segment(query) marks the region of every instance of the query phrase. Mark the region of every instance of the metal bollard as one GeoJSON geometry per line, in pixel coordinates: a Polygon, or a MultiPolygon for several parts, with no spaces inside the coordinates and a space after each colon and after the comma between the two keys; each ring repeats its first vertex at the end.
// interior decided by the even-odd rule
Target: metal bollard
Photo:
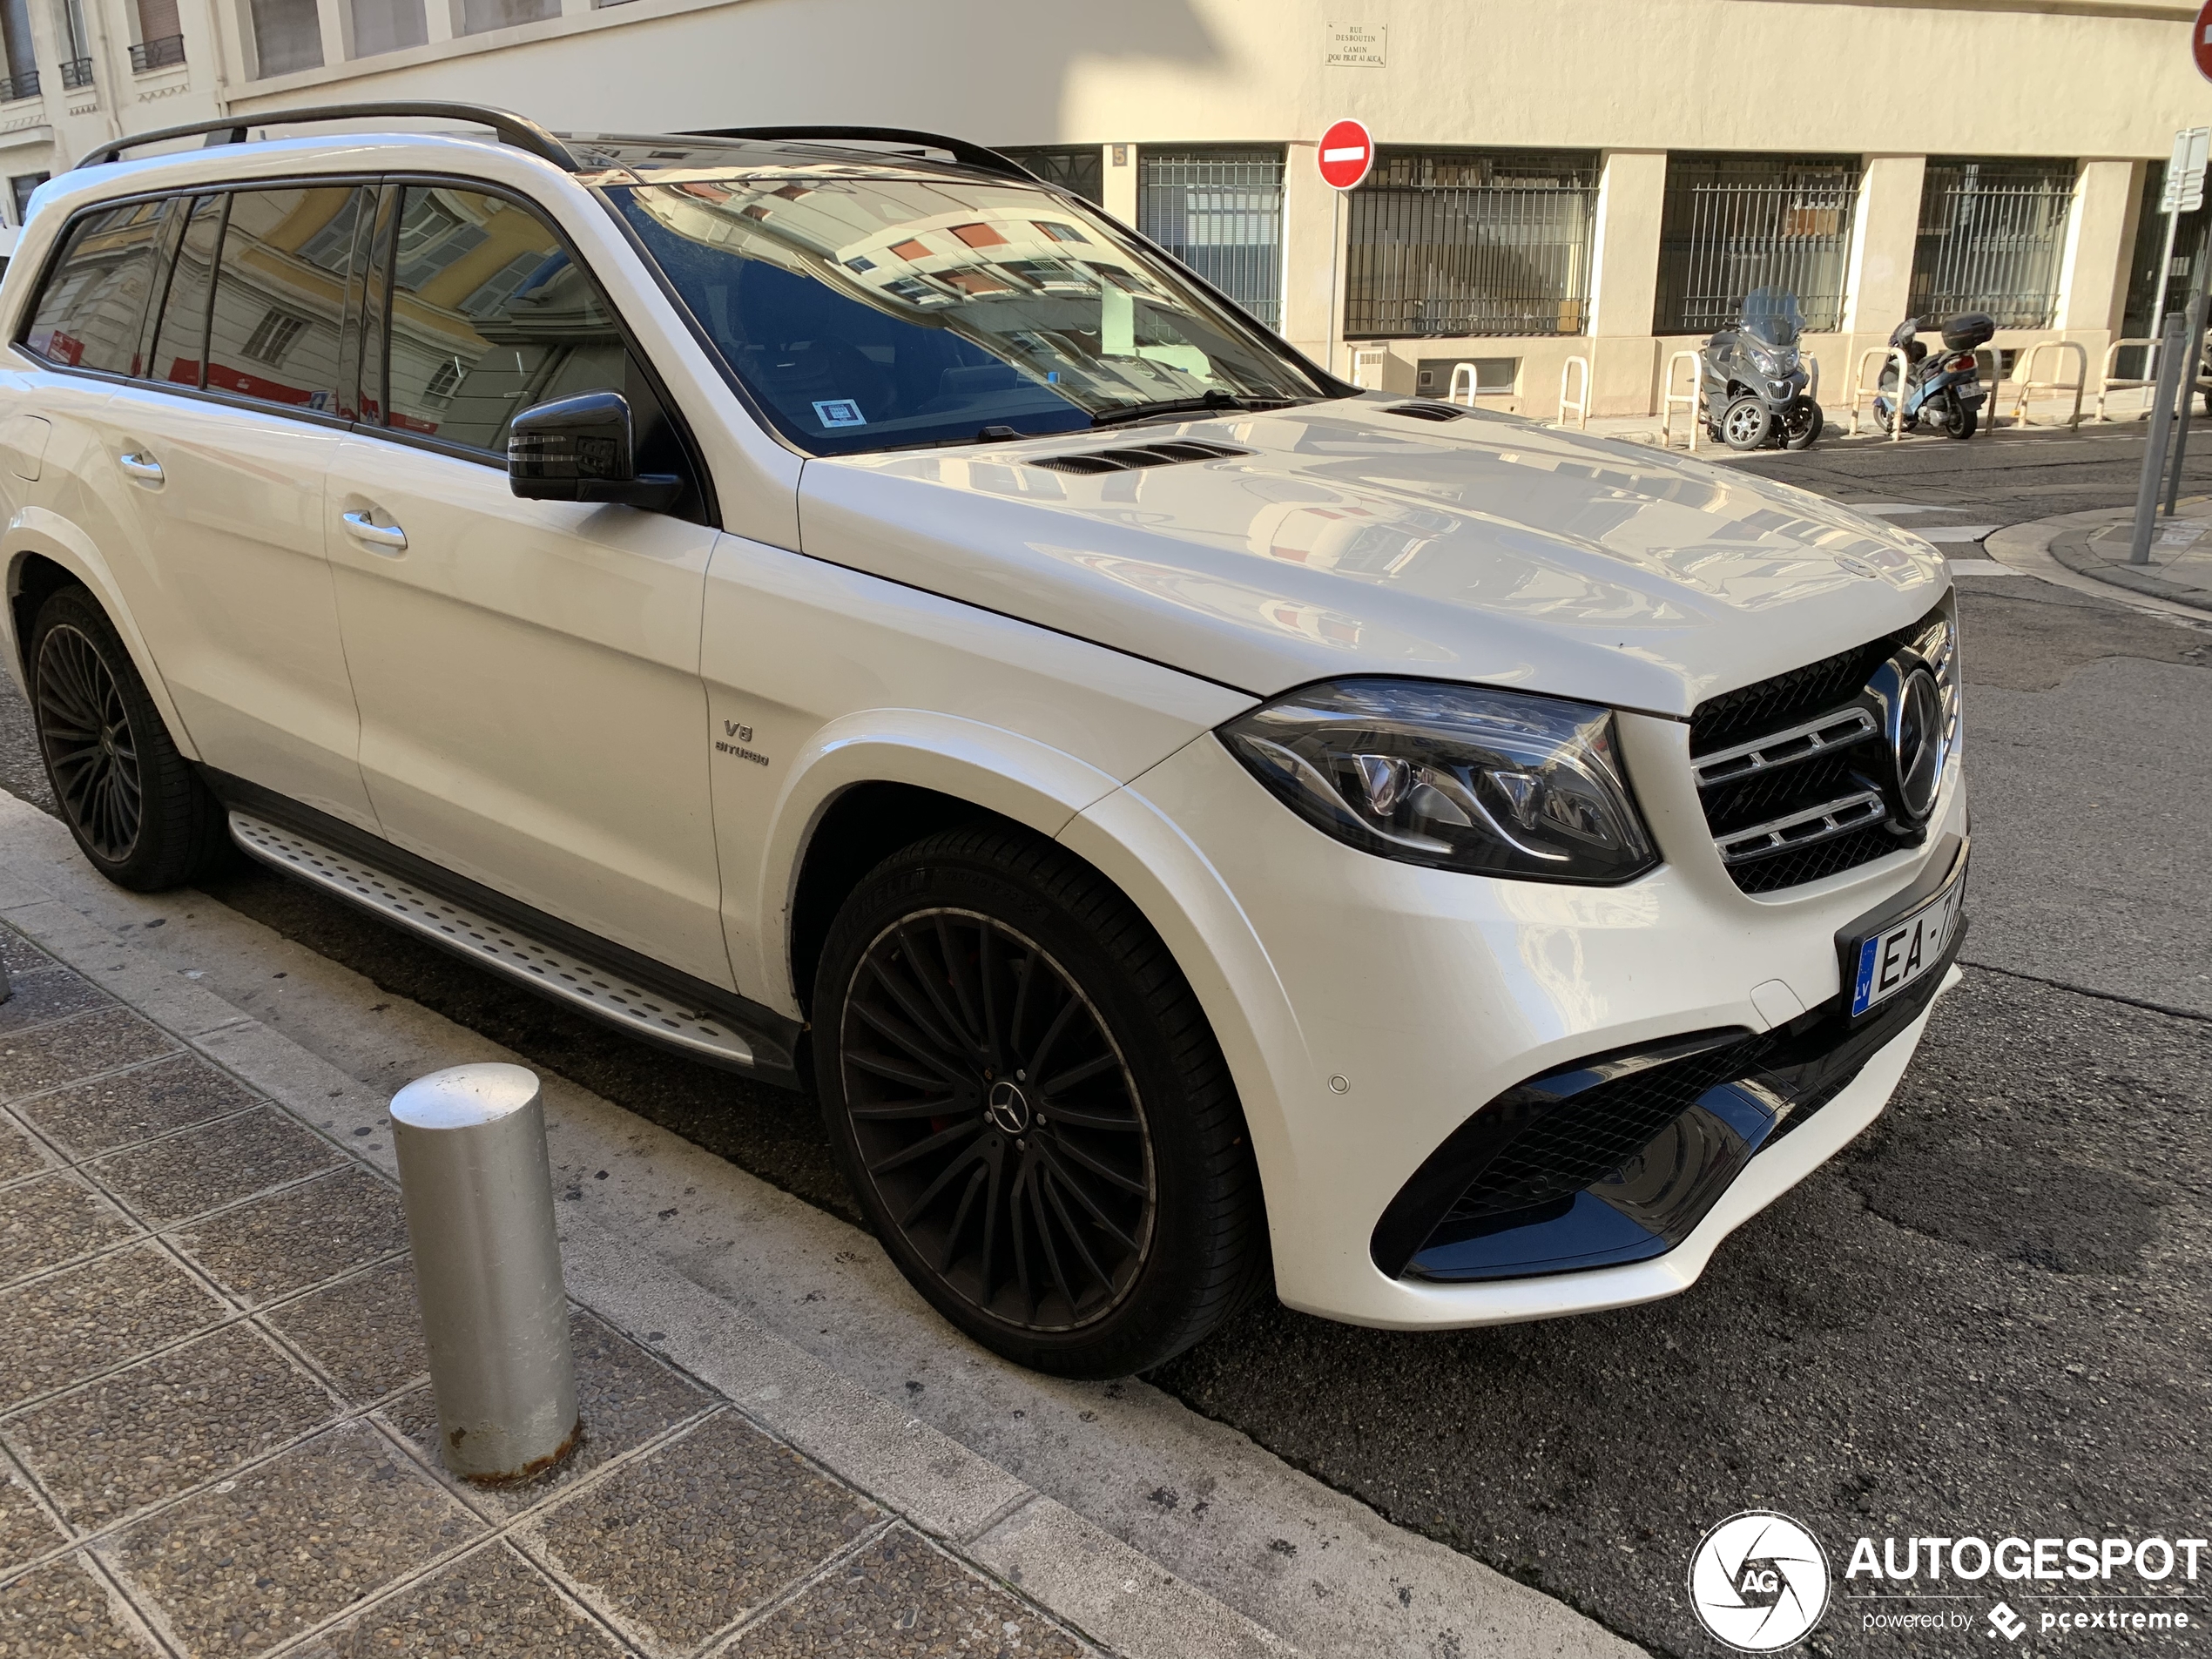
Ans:
{"type": "Polygon", "coordinates": [[[453,1067],[415,1080],[395,1094],[389,1109],[446,1467],[463,1479],[489,1485],[526,1479],[556,1465],[572,1451],[581,1436],[538,1078],[525,1069],[501,1062],[453,1067]]]}

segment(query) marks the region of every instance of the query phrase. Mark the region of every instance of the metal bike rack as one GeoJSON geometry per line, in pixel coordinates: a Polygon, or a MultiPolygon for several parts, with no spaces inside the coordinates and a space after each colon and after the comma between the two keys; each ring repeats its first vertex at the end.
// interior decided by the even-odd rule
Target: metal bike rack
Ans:
{"type": "Polygon", "coordinates": [[[1562,366],[1560,385],[1559,414],[1554,424],[1562,429],[1567,427],[1569,409],[1574,411],[1575,430],[1586,430],[1591,393],[1591,362],[1586,355],[1575,354],[1568,357],[1562,366]],[[1576,400],[1569,400],[1568,391],[1571,372],[1579,367],[1581,370],[1581,397],[1576,400]]]}
{"type": "MultiPolygon", "coordinates": [[[[2111,392],[2131,389],[2155,390],[2156,384],[2157,362],[2161,341],[2149,337],[2128,337],[2114,341],[2106,350],[2100,382],[2094,419],[2101,423],[2113,423],[2114,418],[2107,412],[2107,400],[2111,392]],[[2146,349],[2142,378],[2122,377],[2114,374],[2118,355],[2121,351],[2139,347],[2146,349]]],[[[2148,399],[2141,417],[2148,418],[2151,403],[2148,399]]]]}
{"type": "Polygon", "coordinates": [[[500,1484],[527,1479],[564,1460],[581,1439],[565,1294],[553,1209],[539,1080],[521,1066],[489,1062],[455,1067],[416,1079],[394,1096],[390,1114],[433,1390],[439,1417],[442,1461],[455,1475],[478,1483],[500,1484]]]}
{"type": "Polygon", "coordinates": [[[1462,361],[1455,366],[1446,401],[1469,408],[1476,408],[1478,398],[1504,399],[1512,404],[1518,401],[1518,386],[1503,390],[1482,390],[1476,383],[1474,366],[1462,361]],[[1466,376],[1465,395],[1462,396],[1462,375],[1466,376]]]}
{"type": "Polygon", "coordinates": [[[2036,424],[2028,409],[2029,398],[2037,392],[2060,393],[2070,390],[2075,395],[2071,415],[2060,424],[2075,430],[2081,421],[2083,397],[2090,370],[2087,348],[2075,341],[2041,341],[2029,347],[2020,368],[2020,388],[2014,406],[2015,424],[2020,428],[2036,424]],[[2037,381],[2033,369],[2039,354],[2047,350],[2074,354],[2079,373],[2072,384],[2059,381],[2037,381]]]}
{"type": "Polygon", "coordinates": [[[1662,376],[1661,448],[1671,448],[1676,408],[1685,408],[1689,417],[1689,448],[1694,455],[1703,424],[1700,405],[1702,395],[1701,354],[1695,350],[1679,350],[1669,355],[1662,376]],[[1685,393],[1675,390],[1676,365],[1688,362],[1690,376],[1689,390],[1685,393]]]}
{"type": "Polygon", "coordinates": [[[1910,374],[1910,362],[1902,348],[1884,346],[1863,349],[1854,370],[1848,410],[1850,436],[1859,435],[1859,416],[1863,406],[1872,415],[1872,401],[1878,393],[1879,369],[1871,383],[1866,377],[1866,364],[1874,361],[1894,361],[1898,373],[1898,390],[1892,406],[1889,433],[1892,442],[1901,439],[1903,428],[1902,410],[1910,374]]]}

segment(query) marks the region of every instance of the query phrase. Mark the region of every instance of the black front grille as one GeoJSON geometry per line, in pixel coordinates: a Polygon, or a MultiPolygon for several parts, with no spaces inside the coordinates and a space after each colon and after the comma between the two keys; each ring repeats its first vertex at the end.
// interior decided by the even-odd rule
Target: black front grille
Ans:
{"type": "Polygon", "coordinates": [[[1750,1074],[1767,1039],[1751,1036],[1669,1064],[1638,1071],[1588,1088],[1542,1115],[1509,1143],[1456,1199],[1444,1217],[1447,1223],[1463,1222],[1529,1209],[1569,1197],[1617,1170],[1715,1084],[1750,1074]]]}
{"type": "MultiPolygon", "coordinates": [[[[1689,726],[1692,760],[1803,725],[1858,701],[1881,663],[1922,636],[1941,609],[1914,624],[1858,647],[1709,699],[1694,711],[1689,726]]],[[[1699,792],[1707,822],[1716,838],[1734,834],[1881,786],[1888,757],[1878,731],[1846,746],[1712,786],[1699,792]]],[[[1739,890],[1755,894],[1780,890],[1845,871],[1920,841],[1920,833],[1898,834],[1878,822],[1806,845],[1788,846],[1727,866],[1739,890]]]]}

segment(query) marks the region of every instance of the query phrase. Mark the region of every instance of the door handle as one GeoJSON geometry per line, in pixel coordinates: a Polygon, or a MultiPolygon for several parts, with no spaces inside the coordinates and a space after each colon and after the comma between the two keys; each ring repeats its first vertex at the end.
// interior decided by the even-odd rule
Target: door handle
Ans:
{"type": "Polygon", "coordinates": [[[152,483],[163,482],[165,475],[160,463],[151,455],[142,451],[123,453],[118,456],[118,463],[125,471],[136,479],[152,483]]]}
{"type": "Polygon", "coordinates": [[[347,511],[341,514],[341,519],[348,532],[357,539],[378,550],[396,552],[404,551],[408,546],[408,539],[402,529],[397,525],[381,526],[374,524],[368,511],[347,511]]]}

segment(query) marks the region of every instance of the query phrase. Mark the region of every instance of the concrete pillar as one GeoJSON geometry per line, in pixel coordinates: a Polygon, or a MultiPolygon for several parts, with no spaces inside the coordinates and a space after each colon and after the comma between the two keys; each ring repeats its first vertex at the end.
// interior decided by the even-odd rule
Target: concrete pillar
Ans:
{"type": "Polygon", "coordinates": [[[1339,335],[1341,312],[1335,300],[1341,263],[1342,220],[1339,194],[1321,179],[1318,166],[1316,141],[1291,142],[1287,147],[1285,182],[1283,251],[1285,288],[1284,335],[1298,349],[1326,368],[1338,368],[1330,360],[1339,335]]]}
{"type": "Polygon", "coordinates": [[[425,0],[426,43],[434,44],[453,39],[458,32],[455,10],[455,0],[425,0]]]}
{"type": "Polygon", "coordinates": [[[1137,225],[1138,147],[1133,144],[1110,144],[1106,145],[1103,174],[1103,206],[1110,216],[1133,227],[1137,225]]]}
{"type": "Polygon", "coordinates": [[[1666,154],[1663,151],[1614,151],[1604,152],[1592,253],[1592,313],[1589,328],[1593,367],[1592,415],[1647,415],[1656,408],[1657,344],[1652,336],[1662,216],[1665,194],[1666,154]]]}
{"type": "Polygon", "coordinates": [[[2080,165],[2060,273],[2055,327],[2087,347],[2094,369],[2101,361],[2103,351],[2120,329],[2127,295],[2128,265],[2132,251],[2132,221],[2139,192],[2137,163],[2127,160],[2087,160],[2080,165]]]}
{"type": "Polygon", "coordinates": [[[350,57],[350,18],[341,0],[318,0],[317,8],[324,66],[331,66],[345,63],[350,57]]]}

